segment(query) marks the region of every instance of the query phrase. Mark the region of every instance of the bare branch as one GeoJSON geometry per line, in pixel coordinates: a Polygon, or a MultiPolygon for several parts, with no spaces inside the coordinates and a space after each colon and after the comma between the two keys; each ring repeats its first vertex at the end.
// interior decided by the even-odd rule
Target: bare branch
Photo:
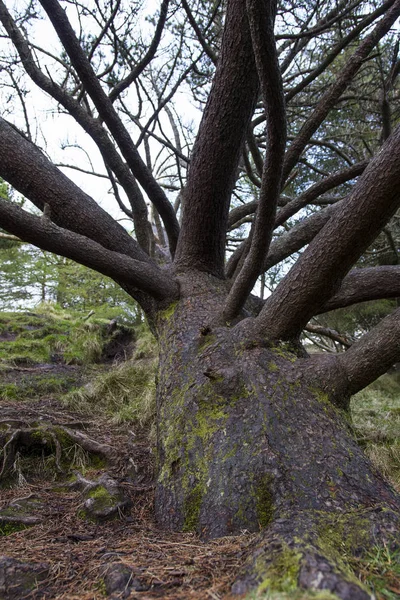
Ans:
{"type": "Polygon", "coordinates": [[[118,82],[112,90],[109,95],[110,100],[113,102],[120,96],[122,92],[130,86],[139,76],[154,57],[161,39],[167,16],[168,10],[169,0],[163,0],[160,9],[160,15],[154,35],[153,39],[145,55],[138,65],[133,69],[129,75],[122,80],[118,82]]]}
{"type": "Polygon", "coordinates": [[[144,250],[148,251],[150,244],[147,234],[147,208],[140,190],[133,175],[116,150],[106,131],[98,120],[91,117],[87,111],[74,98],[53,82],[53,80],[43,74],[37,66],[31,52],[28,44],[12,19],[2,0],[0,0],[0,20],[14,44],[18,52],[26,72],[35,84],[62,105],[77,122],[92,138],[99,148],[105,162],[115,173],[129,198],[133,211],[135,230],[139,243],[144,250]]]}
{"type": "Polygon", "coordinates": [[[393,4],[394,0],[387,0],[373,12],[362,20],[348,35],[344,36],[324,58],[324,60],[308,75],[285,95],[286,102],[289,102],[309,84],[317,78],[334,60],[340,53],[345,48],[360,35],[362,31],[368,27],[372,23],[380,16],[384,14],[393,4]]]}
{"type": "Polygon", "coordinates": [[[52,164],[36,146],[25,138],[5,120],[0,118],[0,175],[15,188],[35,204],[39,209],[43,210],[45,202],[51,207],[52,220],[59,225],[95,240],[110,250],[116,250],[133,258],[147,262],[151,260],[141,249],[137,243],[115,220],[56,167],[52,164]]]}
{"type": "Polygon", "coordinates": [[[353,343],[346,337],[342,335],[336,331],[332,329],[309,323],[304,329],[306,331],[310,333],[320,335],[324,337],[327,337],[332,340],[339,343],[348,349],[353,343]]]}
{"type": "Polygon", "coordinates": [[[130,136],[114,108],[111,101],[104,91],[79,43],[64,11],[56,0],[40,0],[41,4],[47,13],[75,69],[80,76],[83,84],[97,109],[101,118],[107,124],[127,163],[149,197],[156,207],[163,221],[168,235],[171,250],[172,254],[175,249],[179,233],[179,226],[172,206],[165,194],[140,156],[130,136]]]}
{"type": "MultiPolygon", "coordinates": [[[[317,199],[326,192],[362,174],[368,164],[368,161],[363,161],[343,170],[336,172],[313,185],[292,201],[286,203],[284,207],[278,213],[276,217],[274,229],[281,225],[289,218],[295,214],[302,208],[310,204],[317,203],[317,199]]],[[[229,212],[228,229],[233,229],[236,223],[245,217],[256,212],[258,205],[258,201],[253,201],[237,207],[236,207],[229,212]]],[[[330,204],[334,202],[325,201],[321,204],[330,204]]],[[[339,200],[335,198],[335,203],[339,200]]]]}
{"type": "Polygon", "coordinates": [[[206,41],[194,17],[186,0],[182,0],[182,5],[187,15],[189,22],[193,29],[199,42],[202,47],[204,51],[214,64],[218,63],[217,62],[217,56],[215,53],[206,41]]]}
{"type": "Polygon", "coordinates": [[[257,0],[247,0],[247,9],[256,63],[261,85],[267,119],[267,147],[263,170],[260,195],[256,217],[253,223],[250,248],[241,270],[235,281],[227,298],[223,311],[223,321],[230,321],[235,317],[243,306],[258,277],[271,241],[277,204],[281,187],[281,177],[286,141],[286,127],[285,104],[283,94],[282,83],[274,37],[274,23],[276,4],[274,0],[262,4],[257,0]]]}
{"type": "Polygon", "coordinates": [[[286,154],[284,167],[283,182],[287,178],[312,136],[319,127],[342,94],[349,85],[359,70],[364,60],[380,40],[389,30],[400,14],[400,0],[395,0],[392,6],[370,34],[361,42],[357,49],[347,62],[344,67],[338,75],[335,81],[322,96],[316,107],[301,129],[299,133],[289,148],[286,154]]]}
{"type": "Polygon", "coordinates": [[[278,212],[275,223],[275,228],[281,225],[301,209],[311,203],[324,193],[342,184],[355,178],[363,173],[368,164],[368,161],[363,161],[326,177],[309,188],[303,193],[285,206],[278,212]]]}
{"type": "Polygon", "coordinates": [[[0,239],[5,240],[19,242],[24,242],[18,237],[13,235],[0,232],[0,239]]]}

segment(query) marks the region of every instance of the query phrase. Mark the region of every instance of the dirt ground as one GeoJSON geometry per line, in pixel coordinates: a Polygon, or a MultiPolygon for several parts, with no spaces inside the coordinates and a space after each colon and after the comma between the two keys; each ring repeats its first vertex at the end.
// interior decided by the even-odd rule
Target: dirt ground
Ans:
{"type": "MultiPolygon", "coordinates": [[[[1,490],[0,512],[21,501],[30,503],[37,524],[1,537],[1,555],[27,563],[44,563],[44,580],[34,586],[33,590],[14,595],[12,591],[0,590],[0,598],[45,598],[93,600],[106,597],[119,598],[212,599],[229,598],[229,590],[246,548],[252,541],[251,535],[221,539],[207,543],[201,541],[194,534],[174,534],[157,529],[153,516],[153,489],[152,485],[153,459],[145,432],[135,431],[128,427],[112,427],[108,421],[82,421],[82,417],[62,409],[57,401],[48,398],[33,402],[0,402],[0,425],[26,430],[27,424],[58,425],[79,428],[88,438],[112,448],[116,460],[101,469],[86,466],[82,471],[86,479],[95,480],[105,471],[117,482],[132,503],[131,510],[117,519],[98,523],[82,518],[83,492],[63,484],[63,477],[54,473],[53,477],[36,465],[35,476],[27,472],[22,457],[17,478],[12,487],[1,490]],[[115,563],[123,564],[130,569],[130,580],[124,588],[112,592],[106,578],[107,569],[115,567],[115,563]]],[[[35,461],[46,461],[44,452],[42,457],[36,456],[35,461]]],[[[26,449],[22,445],[18,452],[23,455],[26,449]]],[[[72,472],[80,472],[77,466],[72,472]]]]}

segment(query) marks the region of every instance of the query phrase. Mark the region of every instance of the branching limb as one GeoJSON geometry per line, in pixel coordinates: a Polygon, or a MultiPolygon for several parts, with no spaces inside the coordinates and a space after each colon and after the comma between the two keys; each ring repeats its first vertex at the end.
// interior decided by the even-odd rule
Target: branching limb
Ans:
{"type": "Polygon", "coordinates": [[[19,207],[6,201],[0,200],[0,225],[26,241],[32,243],[43,249],[71,259],[108,276],[119,282],[134,286],[160,300],[168,298],[176,298],[178,294],[178,287],[176,283],[171,277],[164,273],[153,264],[142,262],[120,253],[108,250],[95,241],[57,226],[48,219],[44,219],[30,214],[19,207]]]}
{"type": "Polygon", "coordinates": [[[335,213],[339,205],[333,207],[329,207],[314,214],[296,225],[286,233],[276,239],[272,242],[266,259],[263,266],[263,270],[266,271],[272,267],[301,249],[307,244],[311,242],[335,213]]]}
{"type": "Polygon", "coordinates": [[[307,86],[315,80],[320,74],[324,72],[344,48],[348,47],[350,43],[359,37],[363,30],[364,30],[372,23],[389,9],[393,5],[393,0],[387,0],[369,15],[362,19],[360,23],[337,43],[328,53],[317,67],[295,86],[285,94],[286,102],[289,102],[307,86]]]}
{"type": "Polygon", "coordinates": [[[48,15],[75,69],[80,76],[83,84],[97,109],[101,118],[107,125],[118,145],[127,163],[152,202],[156,207],[164,223],[168,236],[172,254],[175,249],[179,233],[179,226],[172,206],[165,194],[140,156],[129,134],[118,115],[111,101],[104,91],[69,22],[66,14],[57,0],[41,0],[41,4],[48,15]]]}
{"type": "Polygon", "coordinates": [[[344,279],[337,293],[325,303],[320,312],[326,312],[358,303],[366,301],[395,298],[400,297],[400,266],[396,265],[392,266],[382,266],[358,269],[352,270],[344,279]]]}
{"type": "Polygon", "coordinates": [[[325,93],[310,116],[306,121],[295,139],[289,148],[286,154],[284,167],[283,180],[284,182],[296,164],[309,141],[355,76],[359,70],[365,59],[380,40],[390,29],[400,14],[400,0],[395,0],[391,7],[369,35],[361,42],[357,49],[347,62],[344,67],[338,75],[335,81],[325,93]]]}
{"type": "Polygon", "coordinates": [[[162,34],[166,22],[168,10],[169,0],[163,0],[160,9],[160,14],[156,29],[151,43],[144,57],[136,66],[127,77],[117,83],[110,93],[108,98],[113,102],[120,96],[122,92],[130,86],[139,76],[154,57],[161,39],[162,34]]]}
{"type": "MultiPolygon", "coordinates": [[[[310,204],[316,203],[320,203],[319,199],[322,194],[339,186],[362,174],[368,164],[368,161],[363,161],[343,170],[336,172],[313,185],[295,199],[287,202],[281,210],[277,213],[274,228],[280,226],[289,218],[295,214],[302,208],[310,204]]],[[[235,224],[245,217],[256,212],[258,205],[258,201],[253,201],[234,208],[229,212],[228,227],[229,230],[234,228],[235,224]]],[[[326,201],[322,204],[327,204],[331,202],[326,201]]]]}
{"type": "Polygon", "coordinates": [[[124,228],[120,225],[90,197],[86,194],[46,158],[44,154],[32,143],[26,139],[6,121],[0,118],[0,175],[15,188],[35,204],[42,211],[46,202],[51,208],[52,221],[60,226],[85,236],[94,240],[109,250],[115,250],[136,259],[149,262],[149,258],[124,228]]]}
{"type": "Polygon", "coordinates": [[[0,0],[0,19],[4,27],[18,52],[25,71],[36,85],[62,105],[67,111],[93,140],[99,148],[105,162],[114,172],[126,192],[133,210],[133,217],[137,238],[140,246],[148,253],[150,242],[147,236],[148,229],[147,224],[147,208],[143,197],[138,185],[129,168],[121,158],[107,132],[102,126],[98,119],[94,119],[82,105],[38,68],[30,49],[29,45],[13,20],[4,3],[0,0]]]}
{"type": "Polygon", "coordinates": [[[276,216],[275,227],[282,225],[286,221],[300,210],[317,199],[320,196],[326,192],[335,188],[340,185],[357,177],[363,173],[368,164],[368,161],[363,161],[333,174],[314,184],[303,193],[283,207],[276,216]]]}
{"type": "MultiPolygon", "coordinates": [[[[291,231],[272,242],[268,255],[259,274],[268,269],[297,251],[312,240],[325,224],[332,213],[325,211],[316,214],[295,226],[291,231]]],[[[334,174],[315,184],[294,200],[286,204],[278,213],[275,220],[275,227],[279,226],[305,206],[315,202],[320,195],[331,189],[348,181],[361,174],[366,168],[368,161],[364,161],[334,174]]],[[[258,202],[254,201],[235,208],[230,212],[228,223],[231,228],[242,218],[257,211],[258,202]]],[[[228,262],[225,275],[230,279],[236,273],[239,261],[244,262],[243,255],[245,251],[245,243],[243,243],[232,256],[228,262]]]]}
{"type": "Polygon", "coordinates": [[[353,344],[349,339],[338,332],[332,329],[309,323],[304,329],[307,332],[329,338],[335,342],[339,343],[345,347],[348,348],[353,344]]]}
{"type": "Polygon", "coordinates": [[[267,118],[267,145],[266,154],[263,170],[259,203],[251,234],[251,244],[242,268],[232,287],[223,310],[223,321],[230,321],[235,317],[243,306],[258,277],[272,238],[276,209],[281,188],[281,177],[286,141],[286,118],[281,76],[279,66],[274,36],[274,24],[276,4],[273,0],[262,4],[257,0],[247,0],[247,9],[254,52],[267,118]]]}
{"type": "Polygon", "coordinates": [[[185,196],[191,200],[183,206],[182,229],[179,241],[176,260],[179,268],[194,268],[211,273],[219,277],[223,277],[224,265],[225,235],[231,194],[237,175],[237,168],[245,137],[258,91],[258,82],[244,0],[228,0],[226,22],[222,43],[222,46],[213,83],[194,148],[188,178],[185,196]]]}
{"type": "Polygon", "coordinates": [[[200,44],[204,51],[213,63],[216,64],[217,62],[217,56],[213,50],[209,45],[203,35],[196,21],[195,17],[194,17],[186,0],[182,0],[182,5],[187,15],[189,22],[193,29],[200,44]]]}
{"type": "Polygon", "coordinates": [[[395,363],[400,361],[400,308],[384,319],[358,342],[352,345],[345,353],[338,356],[338,360],[347,374],[349,393],[354,394],[368,385],[384,373],[395,363]]]}
{"type": "Polygon", "coordinates": [[[351,194],[335,213],[335,218],[330,220],[323,229],[323,234],[317,236],[267,301],[257,320],[260,327],[273,338],[289,339],[294,337],[337,291],[342,281],[352,266],[371,243],[400,205],[400,127],[398,127],[366,169],[364,173],[355,185],[351,194]]]}

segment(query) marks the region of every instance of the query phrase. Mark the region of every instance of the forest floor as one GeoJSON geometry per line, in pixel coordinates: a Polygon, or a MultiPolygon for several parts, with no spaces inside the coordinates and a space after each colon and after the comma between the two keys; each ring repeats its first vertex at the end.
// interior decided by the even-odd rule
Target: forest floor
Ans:
{"type": "MultiPolygon", "coordinates": [[[[107,376],[115,371],[114,359],[123,351],[137,361],[150,360],[147,356],[149,340],[134,342],[125,329],[111,328],[103,324],[67,323],[65,319],[39,315],[18,316],[0,314],[0,600],[41,599],[95,600],[105,598],[154,599],[229,599],[231,585],[255,536],[248,534],[205,542],[193,534],[170,533],[156,528],[153,511],[153,493],[154,455],[152,448],[151,419],[137,418],[134,407],[110,405],[110,392],[104,386],[96,390],[92,413],[88,408],[95,376],[107,376]],[[65,394],[70,388],[83,386],[84,393],[79,392],[66,403],[65,394]],[[97,364],[88,363],[83,354],[89,347],[97,364]],[[108,409],[96,410],[104,402],[108,409]],[[80,356],[78,361],[67,357],[80,356]]],[[[398,567],[385,558],[372,564],[377,599],[388,600],[400,597],[400,573],[398,567]]],[[[400,418],[400,396],[386,409],[388,426],[396,428],[400,418]]],[[[368,405],[367,415],[370,420],[379,410],[368,405]]],[[[118,390],[124,389],[123,373],[120,369],[118,390]]],[[[149,383],[139,369],[140,385],[145,386],[149,383]]],[[[384,425],[380,422],[380,445],[384,439],[384,425]]],[[[367,437],[372,435],[372,426],[368,420],[367,437]]],[[[291,598],[290,594],[272,598],[291,598]]],[[[151,413],[151,401],[146,410],[151,413]]]]}
{"type": "MultiPolygon", "coordinates": [[[[113,595],[111,577],[105,577],[108,568],[116,563],[124,564],[133,574],[114,587],[114,597],[125,597],[124,588],[130,589],[129,598],[204,599],[226,598],[242,554],[251,536],[221,539],[205,544],[192,534],[172,534],[156,528],[153,515],[152,458],[148,451],[148,440],[146,434],[135,433],[127,426],[110,427],[110,422],[103,419],[85,423],[83,431],[89,438],[111,446],[117,456],[124,458],[102,469],[86,467],[82,469],[85,479],[96,480],[106,471],[121,487],[132,504],[130,511],[116,519],[93,522],[88,518],[82,518],[80,510],[84,501],[82,490],[64,487],[62,480],[44,476],[46,469],[27,484],[21,471],[19,485],[1,491],[0,510],[22,502],[28,505],[27,514],[37,518],[36,524],[2,537],[1,554],[25,563],[38,563],[42,565],[44,578],[36,590],[28,593],[20,590],[14,596],[11,589],[0,598],[36,597],[66,599],[95,599],[113,595]]],[[[81,415],[61,410],[57,401],[43,398],[32,403],[1,402],[1,421],[37,421],[67,424],[81,421],[81,415]]],[[[38,460],[47,460],[45,455],[38,460]]]]}
{"type": "Polygon", "coordinates": [[[32,339],[27,343],[27,332],[39,332],[32,338],[54,346],[54,339],[48,339],[48,319],[15,318],[7,314],[0,322],[0,359],[3,363],[0,373],[0,439],[3,450],[0,456],[0,556],[0,600],[29,598],[94,600],[106,597],[117,598],[213,599],[228,598],[230,586],[238,569],[238,564],[253,536],[247,535],[204,542],[193,534],[176,534],[159,530],[155,525],[153,511],[153,478],[154,458],[149,441],[149,426],[133,422],[114,424],[108,415],[82,416],[82,412],[68,409],[59,399],[71,387],[83,384],[99,373],[113,368],[110,361],[93,366],[64,363],[61,356],[47,358],[41,355],[42,347],[32,348],[32,339]],[[107,509],[116,501],[117,511],[105,517],[85,512],[85,504],[97,499],[96,489],[104,492],[103,486],[93,487],[105,473],[117,487],[117,498],[107,497],[107,509]],[[78,438],[60,435],[60,431],[75,434],[78,438]],[[122,496],[124,507],[117,506],[122,496]]]}

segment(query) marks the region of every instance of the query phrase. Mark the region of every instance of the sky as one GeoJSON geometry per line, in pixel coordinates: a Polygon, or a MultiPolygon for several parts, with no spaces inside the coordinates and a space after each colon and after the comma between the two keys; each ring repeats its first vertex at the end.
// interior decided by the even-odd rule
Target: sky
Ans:
{"type": "MultiPolygon", "coordinates": [[[[32,129],[32,135],[34,140],[55,164],[68,164],[105,174],[105,169],[99,150],[90,138],[71,117],[61,113],[56,107],[56,103],[28,80],[26,84],[30,91],[26,101],[26,109],[32,129]]],[[[123,223],[129,228],[129,224],[110,192],[109,180],[84,174],[71,168],[61,167],[62,171],[112,215],[119,220],[124,219],[123,223]]],[[[58,39],[48,19],[34,21],[30,36],[38,45],[56,53],[59,46],[58,39]]],[[[4,117],[24,130],[23,110],[18,99],[11,100],[9,90],[1,90],[4,117]]],[[[189,100],[189,95],[183,91],[175,96],[175,102],[186,121],[192,121],[198,125],[200,113],[189,100]]],[[[142,23],[151,33],[155,26],[145,23],[144,16],[153,14],[160,3],[150,0],[144,3],[142,23]]],[[[7,42],[0,38],[0,53],[7,55],[7,42]]],[[[6,3],[9,9],[16,6],[20,11],[22,6],[21,0],[6,3]]],[[[163,128],[173,135],[166,117],[162,117],[163,128]]],[[[72,24],[78,27],[74,11],[70,10],[68,14],[72,24]]],[[[50,76],[55,63],[48,59],[46,68],[50,76]]],[[[143,158],[143,143],[140,149],[143,158]]],[[[176,196],[172,193],[171,200],[176,196]]]]}

